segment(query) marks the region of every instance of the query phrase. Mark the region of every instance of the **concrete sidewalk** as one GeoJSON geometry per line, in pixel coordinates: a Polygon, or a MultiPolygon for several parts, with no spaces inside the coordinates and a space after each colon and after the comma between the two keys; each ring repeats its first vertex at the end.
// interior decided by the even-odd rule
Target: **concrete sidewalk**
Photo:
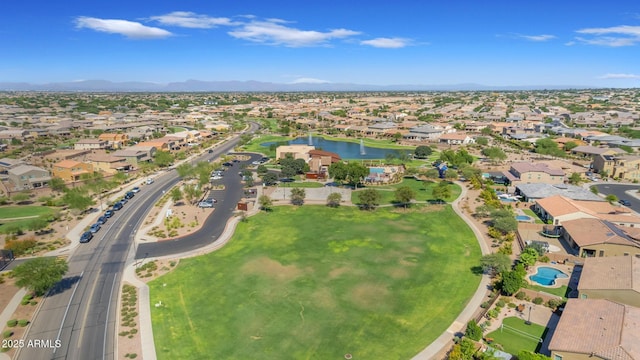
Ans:
{"type": "MultiPolygon", "coordinates": [[[[23,297],[27,294],[27,290],[21,287],[18,291],[7,305],[0,314],[0,324],[2,324],[2,327],[10,320],[12,319],[15,311],[19,307],[23,297]]],[[[9,360],[10,358],[6,353],[0,353],[0,360],[9,360]]]]}

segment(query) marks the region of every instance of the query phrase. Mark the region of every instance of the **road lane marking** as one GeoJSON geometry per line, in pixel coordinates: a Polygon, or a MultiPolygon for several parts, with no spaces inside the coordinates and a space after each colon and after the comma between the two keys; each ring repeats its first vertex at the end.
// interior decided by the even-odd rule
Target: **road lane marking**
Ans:
{"type": "MultiPolygon", "coordinates": [[[[71,304],[74,297],[75,293],[82,278],[84,273],[84,271],[82,271],[72,293],[68,304],[65,310],[58,333],[56,338],[56,342],[60,340],[60,336],[71,304]]],[[[53,353],[55,353],[57,349],[57,347],[53,348],[53,353]]]]}
{"type": "MultiPolygon", "coordinates": [[[[106,315],[105,328],[103,342],[103,360],[106,358],[106,345],[108,328],[109,318],[109,314],[113,292],[115,287],[116,281],[117,276],[114,273],[114,276],[112,286],[110,292],[106,315]]],[[[117,320],[117,314],[116,316],[116,322],[117,320]]]]}
{"type": "Polygon", "coordinates": [[[83,319],[78,343],[77,347],[80,348],[83,339],[84,331],[85,328],[88,315],[88,311],[90,310],[91,306],[92,299],[95,293],[95,289],[97,285],[101,271],[101,269],[99,269],[97,274],[96,275],[94,283],[91,290],[90,296],[87,302],[86,303],[86,308],[83,319]]]}

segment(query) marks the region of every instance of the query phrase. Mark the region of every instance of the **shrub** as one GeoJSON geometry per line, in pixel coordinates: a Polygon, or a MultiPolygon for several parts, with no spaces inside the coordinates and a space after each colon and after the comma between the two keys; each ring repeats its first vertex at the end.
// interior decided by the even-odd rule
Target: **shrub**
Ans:
{"type": "Polygon", "coordinates": [[[36,239],[30,238],[31,239],[19,240],[11,240],[6,242],[4,249],[13,251],[13,255],[17,257],[29,253],[32,249],[36,247],[37,243],[36,239]]]}
{"type": "Polygon", "coordinates": [[[18,325],[21,327],[25,327],[26,326],[30,323],[29,320],[26,319],[22,319],[18,321],[18,325]]]}
{"type": "Polygon", "coordinates": [[[543,256],[537,260],[544,263],[549,263],[550,261],[549,257],[547,256],[543,256]]]}
{"type": "Polygon", "coordinates": [[[532,300],[532,301],[534,304],[539,305],[543,303],[544,301],[541,297],[537,297],[532,300]]]}
{"type": "Polygon", "coordinates": [[[549,299],[546,304],[548,308],[556,309],[564,304],[564,301],[561,299],[549,299]]]}
{"type": "Polygon", "coordinates": [[[490,304],[488,303],[490,302],[486,301],[484,302],[479,306],[484,309],[488,308],[490,304]]]}
{"type": "Polygon", "coordinates": [[[507,304],[509,308],[516,308],[517,305],[515,303],[511,303],[511,302],[507,304]]]}
{"type": "Polygon", "coordinates": [[[12,330],[7,330],[3,332],[3,338],[7,338],[11,337],[14,333],[12,330]]]}
{"type": "Polygon", "coordinates": [[[520,300],[524,300],[526,298],[526,294],[523,292],[519,292],[515,295],[516,299],[520,300]]]}
{"type": "Polygon", "coordinates": [[[18,320],[14,319],[10,319],[12,320],[7,321],[7,323],[6,323],[8,327],[14,327],[18,324],[18,320]]]}
{"type": "Polygon", "coordinates": [[[487,312],[488,317],[494,319],[498,317],[499,313],[496,309],[492,309],[487,312]]]}
{"type": "Polygon", "coordinates": [[[497,301],[496,306],[496,307],[503,308],[506,304],[504,300],[501,299],[497,301]]]}
{"type": "Polygon", "coordinates": [[[469,338],[473,340],[478,341],[482,339],[483,331],[483,329],[477,324],[475,320],[470,320],[467,324],[465,335],[469,338]]]}

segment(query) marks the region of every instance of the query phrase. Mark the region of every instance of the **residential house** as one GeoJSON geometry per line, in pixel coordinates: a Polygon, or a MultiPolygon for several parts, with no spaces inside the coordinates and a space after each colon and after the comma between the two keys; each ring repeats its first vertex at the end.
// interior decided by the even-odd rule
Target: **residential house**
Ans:
{"type": "Polygon", "coordinates": [[[74,145],[74,149],[77,150],[88,150],[105,149],[109,146],[108,141],[99,139],[79,139],[74,145]]]}
{"type": "Polygon", "coordinates": [[[289,154],[295,159],[304,159],[306,163],[311,159],[310,153],[311,150],[315,150],[315,146],[303,145],[285,145],[283,146],[278,146],[276,149],[276,159],[281,159],[286,158],[289,154]]]}
{"type": "Polygon", "coordinates": [[[534,202],[538,200],[554,196],[559,195],[572,200],[597,201],[605,201],[601,197],[582,187],[569,184],[560,184],[532,183],[530,184],[517,184],[515,194],[522,196],[522,201],[529,202],[534,202]]]}
{"type": "Polygon", "coordinates": [[[0,160],[0,173],[2,173],[6,174],[9,169],[16,167],[20,165],[24,165],[27,163],[22,160],[18,159],[7,158],[3,158],[1,159],[0,160]]]}
{"type": "Polygon", "coordinates": [[[553,360],[584,360],[593,359],[626,360],[640,359],[640,308],[621,304],[606,299],[568,299],[548,347],[553,360]]]}
{"type": "Polygon", "coordinates": [[[162,138],[160,139],[145,141],[141,142],[133,146],[132,148],[141,147],[154,147],[159,151],[167,151],[172,150],[176,147],[175,142],[174,140],[166,139],[162,138]]]}
{"type": "Polygon", "coordinates": [[[606,299],[620,303],[636,307],[640,307],[640,257],[634,256],[613,256],[609,257],[591,257],[584,259],[584,263],[580,275],[578,286],[579,298],[584,299],[606,299]]]}
{"type": "Polygon", "coordinates": [[[463,145],[476,143],[474,139],[468,135],[463,133],[450,133],[441,135],[439,139],[440,143],[443,143],[451,145],[463,145]]]}
{"type": "Polygon", "coordinates": [[[550,167],[543,163],[518,162],[512,164],[509,171],[518,180],[514,180],[521,183],[536,183],[559,184],[564,183],[565,174],[563,170],[550,168],[550,167]]]}
{"type": "Polygon", "coordinates": [[[110,154],[91,154],[85,158],[85,162],[92,164],[95,170],[109,175],[113,174],[119,171],[126,171],[131,170],[133,164],[127,162],[125,158],[121,157],[114,156],[110,154]]]}
{"type": "Polygon", "coordinates": [[[606,174],[610,177],[622,180],[635,181],[633,180],[640,181],[640,156],[636,155],[600,155],[595,157],[593,164],[594,170],[599,173],[606,174]]]}
{"type": "Polygon", "coordinates": [[[15,129],[9,129],[7,130],[0,130],[0,140],[4,139],[5,140],[17,139],[20,140],[26,140],[34,137],[31,135],[29,131],[25,130],[15,129]]]}
{"type": "Polygon", "coordinates": [[[73,182],[81,180],[82,175],[88,175],[93,173],[93,165],[88,163],[81,162],[72,160],[62,160],[62,161],[55,163],[52,168],[52,176],[63,179],[67,183],[73,182]]]}
{"type": "Polygon", "coordinates": [[[51,177],[48,171],[39,167],[24,164],[8,169],[7,171],[9,183],[10,181],[17,190],[26,190],[43,187],[47,185],[51,179],[51,177]]]}
{"type": "Polygon", "coordinates": [[[308,155],[309,153],[310,159],[308,162],[310,171],[318,174],[327,173],[330,166],[334,163],[341,161],[341,159],[339,155],[335,153],[321,150],[309,150],[308,155]]]}
{"type": "Polygon", "coordinates": [[[608,221],[595,218],[580,218],[562,222],[562,236],[569,246],[577,251],[578,255],[582,257],[626,256],[632,255],[636,255],[640,256],[640,241],[635,240],[619,227],[608,221]]]}
{"type": "Polygon", "coordinates": [[[123,159],[127,162],[135,166],[143,162],[151,162],[157,150],[153,147],[131,147],[133,148],[124,149],[116,151],[112,155],[123,159]]]}
{"type": "Polygon", "coordinates": [[[605,201],[594,201],[572,200],[561,195],[557,195],[537,200],[533,208],[540,216],[544,220],[556,226],[562,226],[565,221],[588,218],[605,220],[620,226],[631,227],[640,227],[640,214],[634,212],[624,207],[613,205],[605,201]]]}
{"type": "Polygon", "coordinates": [[[436,140],[442,136],[446,130],[441,127],[437,127],[432,125],[421,125],[423,126],[418,126],[410,128],[409,133],[402,136],[406,139],[415,140],[424,140],[431,141],[436,140]]]}
{"type": "Polygon", "coordinates": [[[115,149],[120,149],[124,147],[128,142],[129,138],[127,134],[115,133],[101,133],[98,138],[100,140],[107,141],[110,148],[115,149]]]}

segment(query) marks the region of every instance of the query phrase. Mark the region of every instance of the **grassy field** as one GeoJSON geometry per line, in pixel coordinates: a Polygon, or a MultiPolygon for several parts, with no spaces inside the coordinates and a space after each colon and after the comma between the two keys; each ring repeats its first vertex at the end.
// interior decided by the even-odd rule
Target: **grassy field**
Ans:
{"type": "Polygon", "coordinates": [[[286,137],[274,135],[263,135],[252,140],[247,144],[242,147],[243,151],[261,153],[272,158],[275,157],[275,150],[272,151],[267,147],[261,145],[262,143],[269,142],[288,141],[294,139],[291,137],[286,137]]]}
{"type": "Polygon", "coordinates": [[[535,352],[540,344],[537,339],[543,338],[546,330],[545,326],[534,324],[526,325],[524,320],[517,317],[508,317],[503,319],[504,329],[498,329],[486,335],[486,338],[490,338],[494,339],[494,342],[502,345],[505,351],[511,354],[517,354],[519,351],[524,350],[535,352]]]}
{"type": "Polygon", "coordinates": [[[302,182],[282,183],[286,185],[282,185],[285,187],[290,187],[309,188],[320,188],[324,186],[324,184],[323,183],[307,181],[302,182]]]}
{"type": "MultiPolygon", "coordinates": [[[[411,178],[405,178],[401,183],[388,186],[371,186],[372,189],[379,190],[382,196],[381,205],[387,204],[391,204],[395,202],[395,190],[399,187],[404,186],[408,186],[414,190],[416,194],[415,200],[422,202],[434,199],[432,195],[432,190],[437,184],[436,182],[426,181],[421,181],[411,178]]],[[[460,195],[461,191],[460,187],[454,183],[450,185],[452,196],[446,201],[453,201],[460,195]]],[[[359,203],[359,192],[355,190],[352,194],[352,201],[355,205],[359,203]]]]}
{"type": "Polygon", "coordinates": [[[448,208],[423,207],[408,211],[387,209],[365,212],[352,207],[328,208],[324,206],[275,207],[272,212],[259,214],[240,224],[232,240],[220,250],[204,256],[182,260],[176,270],[149,283],[152,305],[162,301],[163,307],[151,307],[155,343],[158,359],[343,359],[348,352],[356,359],[408,359],[437,338],[454,320],[477,288],[480,278],[470,270],[480,259],[479,247],[471,230],[448,208]]]}
{"type": "Polygon", "coordinates": [[[0,220],[10,219],[14,218],[31,217],[53,214],[54,210],[52,208],[44,206],[8,206],[0,207],[0,220]]]}
{"type": "MultiPolygon", "coordinates": [[[[386,149],[390,149],[411,150],[416,148],[412,146],[408,146],[400,145],[390,139],[373,139],[363,138],[362,141],[365,146],[386,149]]],[[[341,141],[348,142],[356,143],[360,143],[361,138],[340,137],[318,134],[314,134],[313,136],[321,137],[327,140],[341,141]]]]}

